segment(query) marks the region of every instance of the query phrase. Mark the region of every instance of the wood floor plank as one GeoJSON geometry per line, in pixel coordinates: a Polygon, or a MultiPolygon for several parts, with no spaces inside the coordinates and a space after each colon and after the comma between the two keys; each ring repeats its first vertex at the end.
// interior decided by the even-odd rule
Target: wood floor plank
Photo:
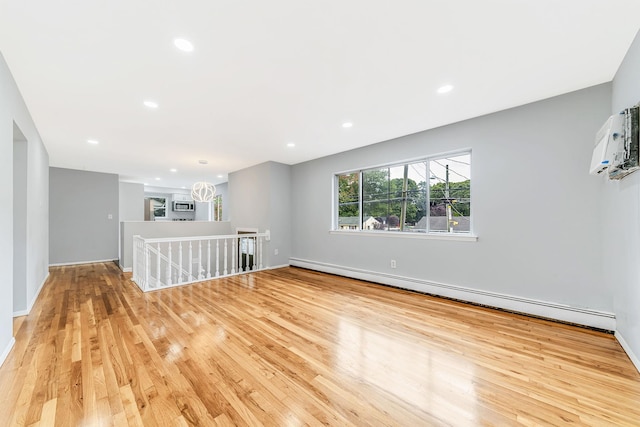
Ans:
{"type": "Polygon", "coordinates": [[[144,294],[112,262],[50,268],[50,276],[30,314],[15,321],[16,343],[0,371],[0,424],[12,426],[291,426],[524,425],[640,426],[640,375],[613,336],[608,334],[296,268],[285,268],[231,277],[144,294]]]}

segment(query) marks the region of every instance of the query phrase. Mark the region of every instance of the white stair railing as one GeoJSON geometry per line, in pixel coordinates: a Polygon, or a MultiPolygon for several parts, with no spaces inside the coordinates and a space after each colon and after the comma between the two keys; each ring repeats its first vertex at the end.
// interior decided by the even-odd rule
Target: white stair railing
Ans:
{"type": "Polygon", "coordinates": [[[144,291],[156,290],[221,277],[236,275],[265,269],[263,265],[263,243],[270,240],[269,233],[169,238],[152,238],[146,239],[140,236],[133,236],[133,269],[132,280],[144,291]]]}

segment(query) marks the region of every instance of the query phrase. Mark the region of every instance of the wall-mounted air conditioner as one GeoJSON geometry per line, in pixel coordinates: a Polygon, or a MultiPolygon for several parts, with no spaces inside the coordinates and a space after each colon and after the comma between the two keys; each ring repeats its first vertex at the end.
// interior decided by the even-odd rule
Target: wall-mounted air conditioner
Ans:
{"type": "Polygon", "coordinates": [[[637,104],[636,106],[626,109],[620,114],[624,116],[622,131],[622,136],[617,145],[617,151],[614,153],[611,165],[608,170],[608,175],[610,179],[617,180],[621,179],[633,172],[640,169],[640,143],[639,132],[640,108],[637,104]]]}
{"type": "Polygon", "coordinates": [[[633,172],[640,169],[640,107],[636,105],[610,117],[597,133],[590,168],[590,175],[605,174],[609,179],[619,180],[633,172]]]}
{"type": "Polygon", "coordinates": [[[595,146],[593,151],[590,169],[590,174],[595,175],[606,172],[613,161],[614,156],[618,149],[624,118],[623,114],[617,114],[609,117],[608,119],[600,129],[596,135],[595,146]]]}

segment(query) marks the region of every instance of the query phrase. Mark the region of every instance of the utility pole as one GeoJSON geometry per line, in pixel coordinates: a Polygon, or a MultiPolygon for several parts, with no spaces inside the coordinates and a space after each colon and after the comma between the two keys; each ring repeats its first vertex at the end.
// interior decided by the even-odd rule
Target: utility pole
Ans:
{"type": "Polygon", "coordinates": [[[406,220],[407,199],[408,181],[408,169],[409,165],[405,163],[404,168],[404,174],[402,188],[402,203],[401,208],[400,225],[400,231],[403,231],[406,220]]]}
{"type": "Polygon", "coordinates": [[[450,198],[449,183],[449,165],[446,165],[445,189],[446,212],[447,220],[447,231],[450,232],[452,231],[452,211],[451,204],[452,202],[450,198]]]}

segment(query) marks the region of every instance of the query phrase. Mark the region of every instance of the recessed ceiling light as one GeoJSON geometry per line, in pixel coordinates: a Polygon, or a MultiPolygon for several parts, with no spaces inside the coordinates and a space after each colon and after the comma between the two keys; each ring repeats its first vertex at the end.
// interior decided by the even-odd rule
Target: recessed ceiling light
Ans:
{"type": "Polygon", "coordinates": [[[204,165],[208,164],[208,160],[206,160],[202,159],[204,160],[199,160],[198,163],[204,165]]]}
{"type": "Polygon", "coordinates": [[[143,103],[146,107],[154,109],[158,108],[158,104],[156,102],[148,100],[145,100],[143,103]]]}
{"type": "Polygon", "coordinates": [[[183,38],[178,38],[174,39],[174,45],[179,49],[185,52],[191,52],[195,49],[194,48],[193,44],[189,41],[183,38]]]}
{"type": "Polygon", "coordinates": [[[354,124],[350,122],[346,122],[342,124],[342,127],[345,128],[351,128],[353,125],[354,124]]]}
{"type": "Polygon", "coordinates": [[[217,175],[217,178],[223,178],[224,176],[220,174],[221,175],[217,175]]]}
{"type": "Polygon", "coordinates": [[[438,87],[437,93],[442,94],[449,92],[453,89],[453,86],[451,85],[445,85],[439,88],[438,87]]]}
{"type": "Polygon", "coordinates": [[[88,139],[86,142],[90,144],[96,145],[100,142],[94,139],[88,139]]]}
{"type": "Polygon", "coordinates": [[[290,142],[290,143],[287,144],[287,147],[291,148],[295,147],[295,143],[290,142]]]}
{"type": "Polygon", "coordinates": [[[145,187],[146,186],[150,185],[148,183],[144,183],[145,187]]]}
{"type": "Polygon", "coordinates": [[[177,169],[173,168],[171,168],[170,171],[171,172],[175,173],[176,171],[177,173],[177,169]]]}
{"type": "Polygon", "coordinates": [[[158,181],[162,179],[160,177],[156,177],[155,180],[158,181]]]}
{"type": "Polygon", "coordinates": [[[180,188],[185,189],[186,189],[186,186],[183,186],[180,188]]]}

